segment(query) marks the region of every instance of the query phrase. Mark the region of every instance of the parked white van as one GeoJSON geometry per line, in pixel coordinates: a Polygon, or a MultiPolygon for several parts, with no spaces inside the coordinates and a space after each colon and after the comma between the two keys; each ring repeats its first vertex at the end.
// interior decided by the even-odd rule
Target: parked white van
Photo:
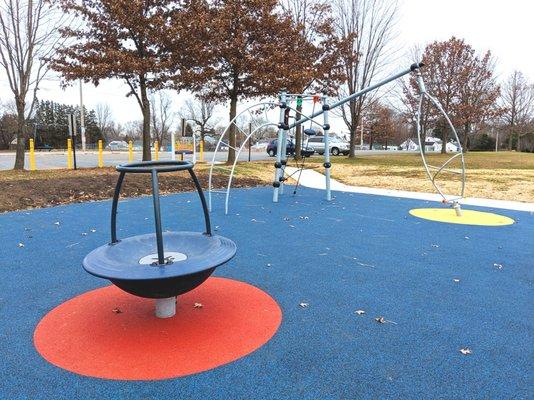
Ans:
{"type": "MultiPolygon", "coordinates": [[[[329,143],[330,153],[335,156],[342,154],[344,155],[348,155],[350,151],[349,143],[343,140],[336,137],[329,137],[329,143]]],[[[308,146],[314,149],[318,154],[323,155],[325,150],[324,136],[314,136],[309,138],[308,142],[308,146]]]]}

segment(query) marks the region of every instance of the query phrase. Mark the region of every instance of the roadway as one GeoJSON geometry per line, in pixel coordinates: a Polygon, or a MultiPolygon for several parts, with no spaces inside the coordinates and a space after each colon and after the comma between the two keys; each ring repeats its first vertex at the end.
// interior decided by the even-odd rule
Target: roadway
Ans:
{"type": "MultiPolygon", "coordinates": [[[[50,152],[35,152],[36,167],[38,170],[67,168],[67,153],[60,151],[54,151],[50,152]]],[[[79,149],[76,154],[77,167],[83,168],[98,167],[98,153],[94,151],[81,152],[79,149]]],[[[121,164],[128,163],[128,152],[120,151],[113,152],[106,150],[103,154],[103,161],[105,166],[112,167],[121,164]]],[[[8,170],[13,168],[15,157],[15,152],[0,152],[0,170],[8,170]]],[[[357,150],[356,154],[366,155],[389,154],[406,154],[406,151],[380,150],[357,150]]],[[[265,160],[270,158],[264,150],[251,152],[251,161],[265,160]]],[[[215,162],[224,162],[227,158],[227,152],[218,152],[215,162]]],[[[167,152],[159,152],[159,160],[171,160],[171,154],[167,152]]],[[[213,152],[204,152],[204,161],[211,162],[213,156],[213,152]]],[[[142,157],[142,152],[134,152],[134,161],[141,161],[142,157]]],[[[245,152],[240,155],[240,161],[248,161],[248,152],[245,152]]],[[[29,154],[26,152],[26,159],[25,168],[29,170],[29,154]]],[[[192,160],[192,155],[186,155],[184,160],[192,160]]],[[[180,155],[176,155],[176,159],[180,159],[180,155]]]]}
{"type": "MultiPolygon", "coordinates": [[[[67,168],[67,152],[54,151],[50,152],[35,152],[36,169],[40,170],[45,169],[54,169],[67,168]]],[[[98,167],[98,153],[91,151],[83,152],[78,150],[76,154],[76,165],[80,168],[98,167]]],[[[121,164],[128,163],[128,152],[118,152],[103,151],[103,165],[112,167],[121,164]]],[[[12,169],[14,164],[15,156],[15,152],[8,152],[4,153],[0,153],[0,170],[5,170],[12,169]]],[[[251,152],[251,161],[268,159],[270,157],[263,151],[261,152],[251,152]]],[[[171,160],[171,154],[167,152],[159,152],[159,160],[171,160]]],[[[216,161],[226,161],[227,157],[227,152],[218,152],[216,161]]],[[[213,152],[204,152],[204,160],[211,162],[213,156],[213,152]]],[[[142,161],[142,152],[134,152],[134,161],[142,161]]],[[[244,161],[248,161],[248,152],[240,155],[240,160],[244,161]]],[[[25,166],[29,170],[29,154],[27,152],[25,166]]],[[[192,155],[185,155],[184,160],[192,160],[192,155]]],[[[180,160],[180,155],[176,155],[176,159],[180,160]]]]}

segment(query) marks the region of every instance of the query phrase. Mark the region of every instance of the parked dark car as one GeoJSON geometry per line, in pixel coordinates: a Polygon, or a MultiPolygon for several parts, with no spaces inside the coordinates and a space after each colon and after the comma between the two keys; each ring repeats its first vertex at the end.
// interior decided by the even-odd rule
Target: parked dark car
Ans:
{"type": "MultiPolygon", "coordinates": [[[[277,138],[269,142],[266,149],[267,153],[272,157],[276,156],[277,148],[277,138]]],[[[288,140],[286,147],[286,155],[295,155],[295,145],[292,140],[288,140]]],[[[301,150],[301,155],[304,157],[309,157],[315,153],[314,149],[310,147],[304,148],[304,146],[301,150]]]]}

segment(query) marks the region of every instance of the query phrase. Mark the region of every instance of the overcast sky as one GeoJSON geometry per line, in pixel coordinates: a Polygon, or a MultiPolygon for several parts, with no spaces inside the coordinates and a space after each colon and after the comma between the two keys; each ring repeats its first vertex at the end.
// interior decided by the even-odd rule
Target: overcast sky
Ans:
{"type": "MultiPolygon", "coordinates": [[[[479,52],[490,50],[496,59],[496,71],[499,78],[504,79],[515,69],[522,71],[530,80],[534,80],[534,24],[531,20],[534,16],[534,1],[528,0],[399,0],[399,15],[397,27],[398,34],[395,45],[400,49],[399,56],[406,54],[416,45],[422,47],[435,40],[445,40],[453,36],[463,38],[479,52]]],[[[111,106],[114,119],[121,123],[141,119],[139,107],[133,98],[126,98],[127,88],[121,81],[108,80],[95,87],[89,84],[84,85],[84,99],[86,107],[93,108],[99,103],[107,103],[111,106]]],[[[43,84],[39,94],[40,99],[66,103],[79,103],[79,90],[77,85],[63,90],[59,88],[59,79],[51,78],[43,84]]],[[[4,103],[10,99],[10,95],[5,77],[0,75],[0,98],[4,103]]],[[[190,94],[184,93],[179,95],[173,93],[174,107],[176,111],[190,94]]],[[[401,58],[396,66],[392,64],[392,72],[404,69],[407,62],[401,58]]],[[[331,122],[335,131],[346,130],[340,120],[331,122]]],[[[219,112],[223,120],[227,119],[226,107],[221,106],[219,112]]]]}

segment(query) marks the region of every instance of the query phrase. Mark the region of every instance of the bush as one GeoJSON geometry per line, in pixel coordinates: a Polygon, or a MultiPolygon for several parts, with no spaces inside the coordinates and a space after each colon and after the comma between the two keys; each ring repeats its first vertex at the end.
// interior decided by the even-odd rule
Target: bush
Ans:
{"type": "Polygon", "coordinates": [[[485,133],[483,133],[472,138],[470,142],[470,146],[469,146],[471,151],[490,151],[495,149],[495,145],[496,143],[495,139],[491,137],[485,133]]]}

